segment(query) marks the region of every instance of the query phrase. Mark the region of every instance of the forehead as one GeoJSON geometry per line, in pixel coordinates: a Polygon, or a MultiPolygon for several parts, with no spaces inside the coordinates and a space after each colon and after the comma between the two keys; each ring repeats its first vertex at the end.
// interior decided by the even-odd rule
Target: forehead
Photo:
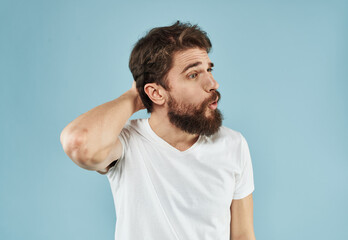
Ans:
{"type": "Polygon", "coordinates": [[[174,69],[178,71],[184,69],[188,64],[200,61],[204,64],[210,62],[210,60],[206,50],[198,48],[191,48],[193,49],[189,49],[181,51],[175,53],[173,57],[173,71],[174,69]]]}

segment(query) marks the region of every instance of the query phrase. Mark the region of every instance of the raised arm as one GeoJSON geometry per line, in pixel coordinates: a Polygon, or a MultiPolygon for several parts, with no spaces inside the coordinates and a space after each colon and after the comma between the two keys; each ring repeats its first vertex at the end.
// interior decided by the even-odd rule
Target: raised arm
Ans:
{"type": "Polygon", "coordinates": [[[118,137],[122,129],[131,115],[144,107],[141,101],[135,86],[135,82],[133,82],[132,88],[118,98],[98,106],[81,115],[67,125],[61,133],[60,138],[61,143],[65,152],[73,162],[82,168],[100,172],[107,171],[110,165],[122,155],[122,145],[119,140],[118,137]]]}

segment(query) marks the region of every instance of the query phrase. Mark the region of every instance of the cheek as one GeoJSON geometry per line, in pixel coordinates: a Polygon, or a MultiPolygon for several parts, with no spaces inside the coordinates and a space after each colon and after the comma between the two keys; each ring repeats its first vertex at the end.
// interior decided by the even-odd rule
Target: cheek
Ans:
{"type": "Polygon", "coordinates": [[[198,105],[202,103],[205,100],[201,98],[197,93],[193,93],[191,94],[187,92],[186,94],[181,95],[179,99],[180,99],[181,102],[188,104],[198,105]]]}
{"type": "Polygon", "coordinates": [[[195,104],[199,104],[203,101],[205,100],[200,91],[197,90],[199,89],[185,88],[187,89],[182,89],[181,91],[177,96],[183,101],[189,103],[195,104]]]}

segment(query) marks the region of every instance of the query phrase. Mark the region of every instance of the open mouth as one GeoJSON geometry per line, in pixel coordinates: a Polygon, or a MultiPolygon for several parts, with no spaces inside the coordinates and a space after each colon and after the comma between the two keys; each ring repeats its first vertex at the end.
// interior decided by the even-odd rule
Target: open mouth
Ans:
{"type": "Polygon", "coordinates": [[[210,104],[209,103],[209,108],[213,110],[215,110],[216,109],[218,104],[217,105],[217,100],[215,101],[210,104]]]}
{"type": "Polygon", "coordinates": [[[219,94],[217,94],[214,102],[213,100],[208,106],[210,109],[215,110],[217,108],[218,104],[218,102],[220,98],[219,94]]]}

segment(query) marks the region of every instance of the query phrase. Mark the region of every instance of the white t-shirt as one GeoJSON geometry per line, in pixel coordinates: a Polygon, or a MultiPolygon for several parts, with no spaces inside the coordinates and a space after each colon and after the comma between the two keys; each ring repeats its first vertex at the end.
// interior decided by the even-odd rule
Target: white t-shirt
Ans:
{"type": "Polygon", "coordinates": [[[230,207],[233,199],[242,199],[254,191],[254,184],[252,164],[247,142],[240,132],[222,126],[219,131],[210,137],[200,136],[194,145],[185,151],[180,151],[169,144],[157,135],[151,128],[147,119],[129,120],[118,137],[123,145],[123,152],[121,157],[113,167],[106,174],[109,180],[113,195],[116,213],[115,240],[230,240],[230,207]]]}

